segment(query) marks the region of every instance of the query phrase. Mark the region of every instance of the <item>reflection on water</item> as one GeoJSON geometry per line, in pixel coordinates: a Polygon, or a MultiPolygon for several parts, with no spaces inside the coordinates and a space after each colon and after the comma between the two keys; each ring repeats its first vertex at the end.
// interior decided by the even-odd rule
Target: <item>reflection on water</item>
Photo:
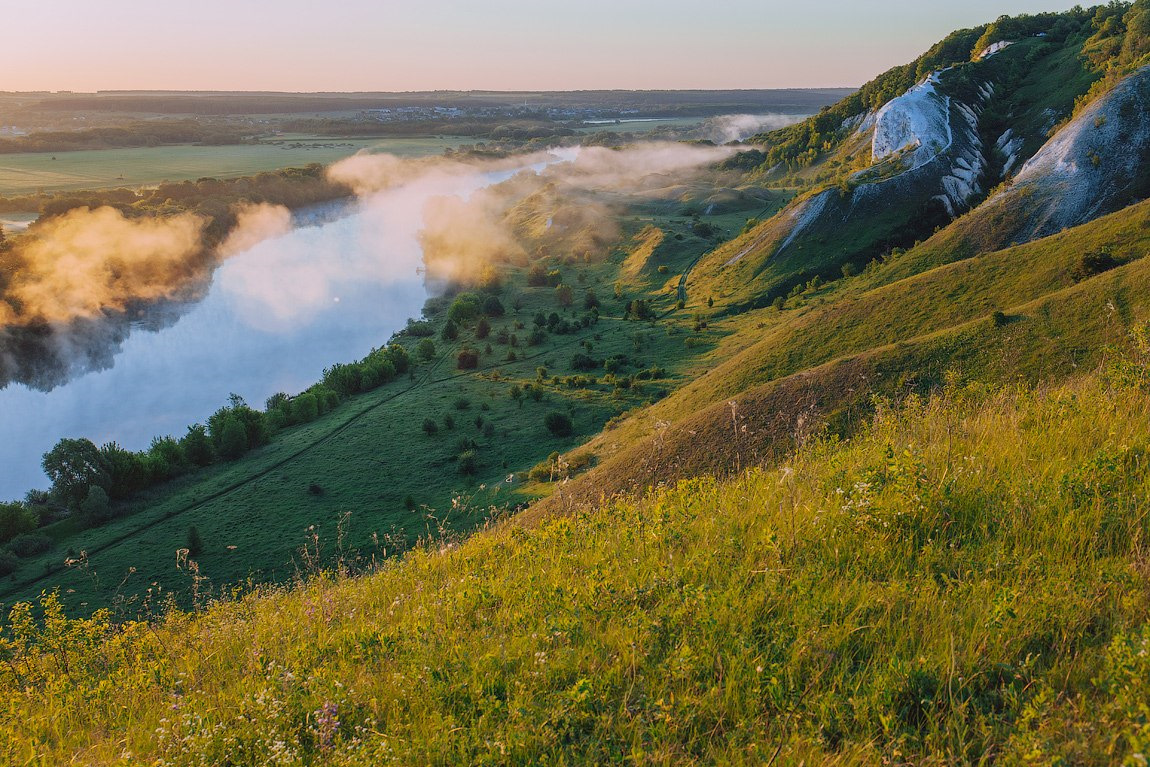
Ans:
{"type": "Polygon", "coordinates": [[[97,444],[113,440],[130,450],[144,449],[156,435],[181,436],[188,425],[204,421],[235,392],[258,408],[274,392],[296,393],[319,379],[327,365],[358,358],[385,342],[410,316],[418,316],[428,293],[417,270],[423,260],[417,237],[426,200],[438,194],[466,195],[510,174],[419,181],[381,194],[352,209],[318,211],[289,234],[262,243],[222,264],[201,301],[114,322],[91,323],[89,343],[56,345],[56,354],[40,355],[41,389],[60,384],[48,391],[14,383],[0,391],[0,500],[20,498],[27,489],[48,485],[40,469],[41,456],[61,437],[87,437],[97,444]]]}

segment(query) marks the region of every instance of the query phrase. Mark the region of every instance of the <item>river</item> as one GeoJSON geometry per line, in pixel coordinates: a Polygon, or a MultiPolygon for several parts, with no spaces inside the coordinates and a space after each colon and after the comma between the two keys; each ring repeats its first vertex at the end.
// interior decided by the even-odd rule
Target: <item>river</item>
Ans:
{"type": "Polygon", "coordinates": [[[327,366],[356,359],[384,343],[411,317],[418,317],[429,293],[419,272],[423,254],[418,239],[425,203],[434,196],[449,194],[463,197],[513,174],[504,173],[418,180],[352,204],[340,218],[318,217],[316,225],[300,224],[289,233],[263,242],[221,264],[205,297],[167,326],[157,329],[136,328],[124,341],[106,369],[85,373],[45,393],[14,383],[0,391],[0,500],[21,498],[27,490],[49,485],[40,467],[41,456],[62,437],[86,437],[98,445],[112,440],[133,451],[147,448],[154,436],[182,436],[190,424],[203,422],[235,392],[261,410],[266,398],[279,391],[295,393],[318,381],[327,366]]]}

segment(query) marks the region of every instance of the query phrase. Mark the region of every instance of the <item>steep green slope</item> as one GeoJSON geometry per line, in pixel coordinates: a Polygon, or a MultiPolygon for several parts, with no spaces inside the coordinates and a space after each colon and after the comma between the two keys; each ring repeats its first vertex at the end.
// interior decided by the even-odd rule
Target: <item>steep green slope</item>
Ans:
{"type": "Polygon", "coordinates": [[[1129,416],[1150,410],[1144,342],[1139,353],[1106,372],[1056,389],[952,387],[936,398],[883,408],[849,443],[812,438],[778,469],[749,471],[725,483],[696,479],[635,503],[618,503],[527,529],[506,526],[411,553],[363,580],[320,575],[290,590],[265,591],[214,605],[198,616],[171,612],[154,624],[64,620],[51,597],[42,624],[19,608],[3,637],[1,753],[9,763],[305,764],[776,763],[980,763],[989,755],[1004,763],[1136,764],[1148,736],[1144,705],[1150,694],[1146,492],[1150,491],[1150,421],[1129,416]]]}
{"type": "Polygon", "coordinates": [[[1150,15],[1145,0],[1133,4],[1002,19],[988,27],[956,33],[908,68],[886,73],[854,95],[804,124],[759,137],[764,146],[730,161],[741,168],[760,161],[754,174],[770,176],[799,169],[790,182],[811,185],[808,191],[780,214],[701,260],[692,277],[704,293],[731,307],[763,306],[815,280],[830,281],[926,239],[970,208],[960,227],[949,233],[953,251],[984,252],[1040,237],[1086,221],[1146,196],[1144,166],[1150,147],[1146,125],[1150,109],[1144,82],[1148,73],[1136,71],[1150,58],[1150,35],[1142,29],[1150,15]],[[993,187],[1007,187],[984,203],[993,187]]]}
{"type": "MultiPolygon", "coordinates": [[[[766,310],[733,317],[716,327],[729,326],[737,339],[754,339],[738,352],[720,350],[706,370],[667,398],[596,437],[578,452],[596,455],[599,465],[531,512],[534,516],[573,502],[593,502],[605,493],[629,491],[702,472],[720,472],[762,460],[773,460],[791,447],[796,434],[822,421],[849,432],[850,422],[868,411],[872,393],[892,395],[938,386],[948,374],[994,380],[1062,378],[1098,361],[1108,345],[1121,340],[1132,322],[1150,314],[1150,263],[1143,258],[1150,246],[1150,203],[1143,203],[1073,230],[1020,247],[961,261],[888,284],[882,268],[804,298],[812,305],[784,311],[766,310]],[[1122,266],[1101,274],[1082,272],[1084,254],[1107,252],[1122,266]],[[736,403],[737,438],[732,437],[731,402],[736,403]],[[994,311],[1005,312],[997,324],[992,315],[994,311]]],[[[904,258],[913,261],[921,256],[913,249],[904,258]]],[[[899,270],[898,259],[886,268],[899,270]]]]}

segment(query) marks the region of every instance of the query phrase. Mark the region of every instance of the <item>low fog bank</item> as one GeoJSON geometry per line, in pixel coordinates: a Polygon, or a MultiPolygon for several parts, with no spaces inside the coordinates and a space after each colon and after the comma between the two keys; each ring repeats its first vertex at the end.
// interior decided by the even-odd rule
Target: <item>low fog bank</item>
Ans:
{"type": "Polygon", "coordinates": [[[697,138],[710,141],[716,144],[725,144],[733,142],[743,141],[758,134],[783,128],[806,120],[809,115],[777,114],[753,115],[746,114],[721,116],[705,120],[696,133],[697,138]]]}
{"type": "Polygon", "coordinates": [[[497,279],[502,264],[526,264],[543,254],[590,259],[605,254],[618,238],[611,200],[664,194],[730,154],[730,149],[649,143],[629,150],[577,149],[482,162],[403,160],[387,156],[356,156],[332,167],[329,173],[354,185],[356,200],[314,212],[318,226],[299,226],[303,218],[278,205],[258,205],[237,211],[237,225],[223,244],[206,254],[194,241],[204,222],[187,216],[134,221],[111,209],[80,209],[37,226],[26,254],[47,259],[11,283],[24,301],[8,309],[23,311],[26,321],[0,328],[0,383],[17,382],[0,391],[0,465],[0,497],[14,497],[44,482],[39,459],[60,437],[87,437],[98,444],[113,440],[130,450],[145,449],[154,436],[182,435],[188,425],[202,421],[236,391],[257,407],[274,392],[298,392],[320,378],[325,367],[360,357],[385,342],[442,286],[497,279]],[[47,261],[65,258],[71,271],[47,261]]]}

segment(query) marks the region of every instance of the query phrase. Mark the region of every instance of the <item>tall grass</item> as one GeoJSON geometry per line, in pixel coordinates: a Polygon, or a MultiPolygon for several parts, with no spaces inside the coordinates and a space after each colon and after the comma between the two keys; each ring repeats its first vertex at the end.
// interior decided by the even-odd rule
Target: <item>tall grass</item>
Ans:
{"type": "Polygon", "coordinates": [[[74,622],[62,616],[57,595],[46,595],[42,620],[18,605],[0,646],[0,752],[7,763],[303,764],[838,763],[1138,763],[1150,742],[1150,551],[1148,547],[1150,404],[1143,367],[1135,364],[1052,388],[952,386],[935,398],[877,404],[874,420],[849,442],[811,438],[781,466],[751,469],[724,483],[704,478],[525,529],[510,523],[457,542],[426,546],[362,579],[323,573],[289,588],[238,595],[195,614],[173,611],[153,621],[113,625],[105,614],[74,622]]]}

